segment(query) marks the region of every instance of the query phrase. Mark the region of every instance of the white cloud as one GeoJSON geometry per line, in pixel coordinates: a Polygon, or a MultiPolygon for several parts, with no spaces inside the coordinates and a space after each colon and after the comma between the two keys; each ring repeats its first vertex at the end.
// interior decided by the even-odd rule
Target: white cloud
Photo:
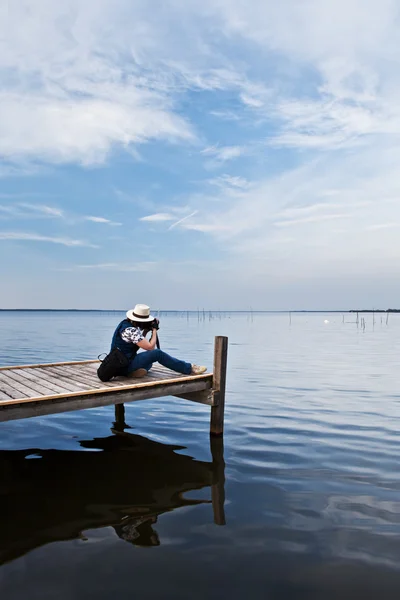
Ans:
{"type": "Polygon", "coordinates": [[[101,224],[105,224],[114,226],[118,226],[123,225],[119,222],[116,222],[103,217],[93,216],[87,216],[83,218],[85,219],[84,220],[92,222],[101,224]]]}
{"type": "Polygon", "coordinates": [[[314,149],[327,149],[371,141],[359,139],[363,136],[400,133],[400,75],[398,67],[399,5],[395,0],[343,0],[323,2],[312,0],[300,3],[295,0],[285,0],[277,5],[272,0],[247,2],[232,0],[222,0],[213,7],[222,22],[222,28],[225,32],[256,44],[262,57],[267,60],[273,50],[280,73],[280,80],[274,77],[274,95],[266,102],[256,96],[254,102],[250,94],[248,104],[259,110],[264,106],[266,117],[279,120],[284,128],[271,136],[275,145],[314,149]]]}
{"type": "Polygon", "coordinates": [[[232,160],[238,158],[246,152],[246,148],[239,146],[211,146],[204,148],[201,152],[201,154],[212,157],[216,160],[222,162],[232,160]]]}
{"type": "MultiPolygon", "coordinates": [[[[272,145],[318,150],[360,143],[360,137],[378,133],[400,133],[400,71],[389,66],[396,63],[398,52],[398,4],[393,0],[305,1],[285,0],[278,5],[272,0],[209,0],[186,3],[179,0],[167,0],[156,14],[145,0],[88,1],[68,0],[61,4],[46,0],[40,2],[16,0],[8,5],[0,22],[0,72],[3,76],[0,97],[0,153],[11,161],[26,159],[89,164],[102,162],[115,145],[126,147],[152,139],[193,140],[193,130],[175,107],[175,99],[189,89],[220,92],[234,90],[243,107],[276,122],[269,139],[272,145]],[[267,77],[261,73],[251,79],[248,74],[261,61],[267,65],[267,77]],[[229,38],[246,53],[240,61],[229,45],[223,42],[229,38]],[[212,33],[216,28],[223,33],[217,41],[212,33]],[[250,49],[258,52],[251,62],[250,49]]],[[[239,158],[247,151],[244,145],[211,145],[202,152],[221,162],[239,158]]],[[[216,106],[213,113],[237,118],[239,110],[225,109],[220,110],[216,106]]]]}
{"type": "MultiPolygon", "coordinates": [[[[133,146],[151,140],[192,141],[196,138],[193,128],[176,108],[176,98],[186,90],[236,90],[246,104],[259,104],[258,96],[266,94],[263,85],[248,81],[242,69],[232,68],[223,52],[212,51],[213,40],[207,38],[207,29],[199,29],[197,17],[203,8],[195,2],[190,6],[171,0],[156,12],[145,0],[88,0],[83,4],[77,0],[66,0],[62,4],[48,0],[16,0],[0,9],[0,145],[4,174],[10,174],[17,164],[24,169],[29,162],[99,164],[105,160],[115,146],[123,147],[135,156],[133,146]]],[[[239,154],[233,147],[221,151],[221,160],[228,160],[239,154]]]]}
{"type": "Polygon", "coordinates": [[[258,98],[254,97],[252,97],[244,93],[240,95],[241,99],[244,104],[253,108],[260,108],[264,105],[263,101],[258,98]]]}
{"type": "Polygon", "coordinates": [[[103,270],[107,271],[120,272],[145,272],[150,270],[154,267],[155,263],[148,261],[146,262],[122,263],[113,262],[107,263],[79,264],[69,267],[63,268],[59,268],[56,270],[67,271],[74,271],[77,269],[101,271],[103,270]]]}
{"type": "Polygon", "coordinates": [[[238,113],[232,110],[211,110],[210,114],[222,120],[231,121],[239,121],[240,117],[238,113]]]}
{"type": "Polygon", "coordinates": [[[391,222],[387,223],[386,223],[371,225],[367,227],[367,231],[373,231],[377,230],[386,229],[396,228],[400,227],[400,223],[396,223],[391,222]]]}
{"type": "Polygon", "coordinates": [[[97,248],[98,246],[92,244],[87,241],[73,239],[65,237],[50,236],[27,232],[0,232],[0,240],[9,241],[25,241],[44,242],[62,245],[70,247],[86,247],[97,248]]]}
{"type": "Polygon", "coordinates": [[[53,218],[67,220],[71,223],[75,223],[77,221],[87,221],[100,224],[104,224],[112,226],[119,226],[122,224],[104,217],[94,216],[82,216],[69,214],[65,210],[52,206],[22,202],[18,202],[11,205],[0,205],[0,216],[1,212],[9,218],[20,219],[28,219],[53,218]]]}
{"type": "Polygon", "coordinates": [[[288,227],[302,224],[315,223],[319,223],[323,221],[328,221],[334,219],[343,219],[348,217],[348,214],[344,213],[342,214],[333,214],[317,215],[295,219],[290,219],[283,221],[277,221],[273,224],[277,227],[288,227]]]}
{"type": "Polygon", "coordinates": [[[247,179],[239,176],[233,176],[225,174],[209,180],[208,181],[209,184],[222,188],[245,189],[249,187],[250,183],[247,179]]]}
{"type": "MultiPolygon", "coordinates": [[[[0,153],[4,156],[17,159],[21,157],[58,163],[65,162],[79,162],[85,164],[102,163],[114,144],[126,145],[143,142],[153,137],[190,139],[191,133],[183,120],[159,108],[162,104],[162,100],[135,97],[123,100],[111,97],[103,101],[95,97],[88,99],[74,98],[74,92],[65,91],[63,98],[29,96],[22,98],[7,93],[0,96],[0,106],[3,117],[0,122],[0,153]]],[[[96,94],[96,91],[87,89],[85,95],[96,94]]],[[[114,92],[108,94],[113,97],[114,92]]]]}
{"type": "Polygon", "coordinates": [[[136,272],[140,272],[147,271],[154,266],[154,262],[133,262],[129,264],[123,263],[103,263],[84,265],[76,265],[76,267],[71,267],[73,270],[74,268],[81,269],[92,269],[104,271],[136,272]]]}
{"type": "Polygon", "coordinates": [[[29,211],[40,213],[46,216],[54,217],[65,218],[65,214],[63,210],[53,207],[45,205],[26,203],[20,203],[16,206],[18,206],[29,211]]]}
{"type": "Polygon", "coordinates": [[[67,0],[62,4],[46,0],[39,2],[17,0],[4,6],[0,21],[0,72],[2,81],[0,95],[0,155],[12,162],[27,160],[43,160],[50,163],[69,162],[92,164],[102,162],[115,145],[127,146],[151,139],[192,140],[193,134],[187,122],[174,111],[172,102],[164,84],[141,67],[141,53],[154,38],[147,40],[142,27],[146,27],[146,19],[140,20],[140,2],[136,3],[137,15],[128,2],[117,0],[116,4],[106,0],[99,1],[89,0],[83,5],[75,0],[67,0]]]}
{"type": "Polygon", "coordinates": [[[10,217],[21,219],[44,218],[60,218],[64,219],[65,215],[64,211],[58,208],[39,204],[38,205],[19,202],[11,205],[0,205],[0,211],[10,217]]]}
{"type": "Polygon", "coordinates": [[[304,277],[317,278],[329,269],[331,275],[339,278],[354,275],[356,268],[373,278],[390,268],[395,269],[400,257],[400,242],[397,228],[386,225],[400,222],[400,180],[398,176],[399,146],[394,142],[389,148],[386,142],[360,149],[356,152],[327,153],[301,166],[251,184],[237,195],[232,195],[229,188],[220,187],[214,195],[193,196],[190,200],[193,207],[202,207],[200,213],[180,226],[210,235],[230,256],[230,260],[240,268],[251,262],[254,277],[261,275],[287,279],[304,277]],[[291,237],[286,236],[286,230],[290,227],[291,237]]]}
{"type": "Polygon", "coordinates": [[[143,221],[154,222],[162,222],[174,220],[176,218],[174,215],[167,213],[153,213],[155,214],[148,215],[140,218],[139,220],[143,221]]]}

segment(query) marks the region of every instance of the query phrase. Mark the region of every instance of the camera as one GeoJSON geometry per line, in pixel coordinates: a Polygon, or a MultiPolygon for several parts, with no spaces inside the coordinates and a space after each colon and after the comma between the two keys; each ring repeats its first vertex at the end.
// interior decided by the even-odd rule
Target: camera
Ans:
{"type": "Polygon", "coordinates": [[[159,321],[156,317],[150,324],[151,329],[153,329],[153,328],[157,330],[159,330],[159,321]]]}

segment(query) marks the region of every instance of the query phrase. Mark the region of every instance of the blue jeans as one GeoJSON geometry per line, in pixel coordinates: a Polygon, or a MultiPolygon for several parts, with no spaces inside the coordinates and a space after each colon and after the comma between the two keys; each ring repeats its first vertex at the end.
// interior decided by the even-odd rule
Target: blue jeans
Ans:
{"type": "Polygon", "coordinates": [[[173,357],[159,349],[139,352],[126,368],[125,376],[136,370],[142,368],[146,369],[148,371],[150,370],[154,362],[158,362],[162,365],[170,369],[183,374],[191,374],[191,364],[173,357]]]}

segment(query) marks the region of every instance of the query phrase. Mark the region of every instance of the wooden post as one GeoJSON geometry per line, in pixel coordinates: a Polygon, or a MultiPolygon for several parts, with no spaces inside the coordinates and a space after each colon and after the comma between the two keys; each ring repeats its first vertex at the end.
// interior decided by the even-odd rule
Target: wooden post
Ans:
{"type": "Polygon", "coordinates": [[[225,468],[224,455],[223,438],[222,436],[218,437],[212,436],[210,439],[210,446],[213,463],[213,476],[211,490],[212,504],[215,524],[222,526],[226,524],[224,507],[225,499],[225,468]]]}
{"type": "Polygon", "coordinates": [[[114,428],[118,431],[122,431],[124,430],[126,426],[125,421],[125,409],[124,404],[116,404],[115,407],[115,419],[114,428]]]}
{"type": "Polygon", "coordinates": [[[225,393],[228,343],[228,338],[224,336],[215,336],[214,355],[213,384],[215,406],[211,407],[211,412],[210,435],[223,435],[224,423],[225,393]]]}

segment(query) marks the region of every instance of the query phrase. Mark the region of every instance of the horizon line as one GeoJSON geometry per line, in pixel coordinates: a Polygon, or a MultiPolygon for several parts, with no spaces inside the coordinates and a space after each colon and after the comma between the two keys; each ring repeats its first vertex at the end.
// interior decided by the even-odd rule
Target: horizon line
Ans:
{"type": "MultiPolygon", "coordinates": [[[[151,312],[158,313],[163,312],[204,314],[205,313],[346,313],[369,312],[373,313],[378,312],[400,312],[400,309],[323,309],[247,309],[205,309],[155,309],[151,312]]],[[[0,312],[108,312],[125,313],[126,309],[87,309],[65,308],[0,308],[0,312]]]]}

